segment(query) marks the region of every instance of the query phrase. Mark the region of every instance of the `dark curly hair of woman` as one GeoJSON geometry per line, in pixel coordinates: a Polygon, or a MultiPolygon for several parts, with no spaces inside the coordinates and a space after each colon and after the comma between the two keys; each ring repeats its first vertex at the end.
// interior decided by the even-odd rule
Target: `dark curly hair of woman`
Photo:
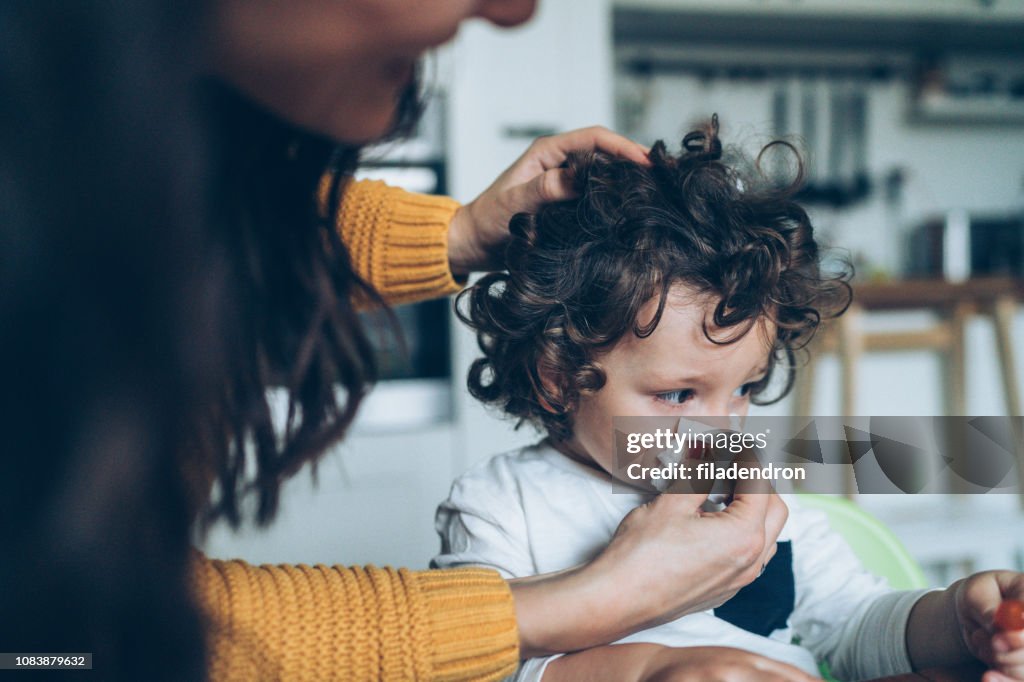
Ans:
{"type": "Polygon", "coordinates": [[[726,340],[712,339],[707,320],[703,332],[713,343],[733,343],[762,318],[773,321],[777,328],[767,373],[749,393],[754,404],[767,404],[785,397],[794,382],[796,352],[805,346],[822,320],[842,314],[851,299],[849,266],[831,274],[823,272],[809,217],[792,198],[802,182],[802,166],[795,148],[781,141],[766,146],[754,164],[731,152],[724,157],[716,116],[703,129],[686,134],[678,157],[669,153],[660,141],[652,147],[649,167],[595,152],[572,153],[566,162],[579,196],[574,200],[547,205],[534,214],[519,214],[511,220],[506,272],[488,274],[458,297],[457,315],[476,331],[483,357],[472,363],[467,383],[472,396],[547,431],[556,440],[571,437],[571,414],[581,394],[599,390],[606,380],[598,359],[629,331],[639,337],[649,336],[659,323],[671,287],[681,285],[717,301],[710,321],[717,330],[736,327],[739,332],[726,340]],[[760,159],[772,148],[792,152],[797,159],[795,180],[781,188],[760,173],[760,159]],[[764,395],[781,361],[787,374],[780,392],[772,399],[764,395]],[[639,309],[656,298],[657,311],[646,325],[638,322],[639,309]]]}

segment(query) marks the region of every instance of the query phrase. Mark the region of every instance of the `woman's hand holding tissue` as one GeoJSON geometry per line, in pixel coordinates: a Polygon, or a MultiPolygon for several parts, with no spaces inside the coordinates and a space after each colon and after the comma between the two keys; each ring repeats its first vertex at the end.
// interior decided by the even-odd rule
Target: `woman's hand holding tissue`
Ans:
{"type": "Polygon", "coordinates": [[[583,649],[611,642],[640,630],[722,604],[756,577],[775,552],[776,540],[789,514],[784,502],[762,481],[745,481],[738,486],[732,504],[719,512],[707,512],[700,509],[707,496],[696,494],[665,494],[632,511],[622,522],[608,547],[589,563],[567,571],[511,581],[520,630],[521,654],[523,658],[583,649]]]}

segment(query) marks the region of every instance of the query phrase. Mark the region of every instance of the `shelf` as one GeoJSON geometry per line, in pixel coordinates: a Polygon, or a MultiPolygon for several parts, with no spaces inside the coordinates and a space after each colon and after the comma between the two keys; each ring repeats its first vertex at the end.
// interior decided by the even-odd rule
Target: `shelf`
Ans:
{"type": "Polygon", "coordinates": [[[997,55],[1024,56],[1024,7],[996,5],[989,11],[960,1],[950,2],[855,3],[731,0],[712,5],[684,0],[618,0],[614,7],[614,33],[616,41],[622,43],[702,44],[727,43],[748,46],[858,48],[880,49],[955,50],[997,55]]]}
{"type": "Polygon", "coordinates": [[[994,23],[1003,21],[1024,19],[1024,5],[1018,0],[613,0],[614,8],[642,9],[664,11],[696,11],[732,14],[771,14],[890,19],[940,19],[962,23],[994,23]]]}
{"type": "Polygon", "coordinates": [[[930,97],[914,102],[911,109],[911,119],[914,123],[925,124],[950,124],[1005,125],[1024,126],[1024,100],[1012,100],[1007,97],[965,98],[941,97],[930,97]]]}

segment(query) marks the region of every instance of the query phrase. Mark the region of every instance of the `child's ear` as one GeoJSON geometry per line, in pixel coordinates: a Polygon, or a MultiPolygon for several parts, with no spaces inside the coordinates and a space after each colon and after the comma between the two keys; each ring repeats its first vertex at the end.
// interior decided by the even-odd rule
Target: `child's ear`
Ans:
{"type": "Polygon", "coordinates": [[[565,414],[566,408],[561,405],[561,392],[552,378],[553,373],[551,368],[547,366],[543,362],[539,362],[536,369],[536,380],[531,372],[530,378],[537,401],[544,410],[555,415],[565,414]]]}

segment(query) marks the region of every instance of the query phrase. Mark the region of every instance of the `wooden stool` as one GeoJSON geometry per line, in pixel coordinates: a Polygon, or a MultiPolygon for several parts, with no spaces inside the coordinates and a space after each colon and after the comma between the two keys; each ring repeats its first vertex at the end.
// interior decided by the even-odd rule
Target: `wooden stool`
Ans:
{"type": "MultiPolygon", "coordinates": [[[[1024,280],[1009,278],[984,278],[955,283],[938,280],[916,280],[854,286],[853,304],[841,318],[823,327],[813,344],[807,366],[801,370],[794,394],[794,415],[812,415],[815,366],[821,352],[837,352],[840,361],[841,413],[848,416],[855,415],[858,394],[857,367],[862,354],[875,351],[931,351],[941,353],[944,358],[945,411],[946,415],[966,415],[965,327],[967,318],[974,313],[990,316],[995,326],[997,350],[1007,415],[1021,416],[1021,403],[1016,384],[1016,368],[1012,342],[1013,317],[1017,304],[1024,299],[1024,280]],[[923,330],[867,333],[863,328],[864,317],[872,311],[930,310],[938,314],[938,322],[923,330]]],[[[1018,475],[1024,505],[1024,461],[1018,446],[1018,475]]],[[[849,475],[844,485],[848,496],[854,493],[854,480],[849,475]]],[[[1017,444],[1021,442],[1022,434],[1016,433],[1017,444]]]]}

